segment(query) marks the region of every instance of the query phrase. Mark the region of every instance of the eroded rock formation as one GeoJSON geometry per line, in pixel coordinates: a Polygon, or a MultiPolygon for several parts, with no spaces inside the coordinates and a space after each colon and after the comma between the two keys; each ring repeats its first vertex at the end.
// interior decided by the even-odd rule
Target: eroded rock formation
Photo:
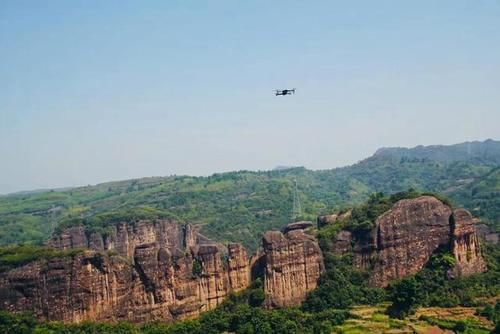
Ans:
{"type": "Polygon", "coordinates": [[[423,268],[432,254],[440,247],[444,247],[453,253],[457,262],[456,266],[451,273],[455,275],[465,275],[485,271],[486,267],[480,253],[480,248],[472,217],[468,211],[462,209],[454,211],[433,196],[422,196],[417,198],[398,201],[393,207],[378,218],[373,229],[365,235],[358,237],[350,250],[351,236],[347,231],[342,231],[338,234],[333,247],[333,251],[340,254],[352,251],[354,255],[354,262],[356,266],[370,270],[370,281],[373,286],[384,287],[392,280],[414,274],[423,268]]]}
{"type": "Polygon", "coordinates": [[[344,212],[327,215],[320,216],[317,218],[317,222],[318,228],[324,227],[324,226],[328,225],[333,224],[339,221],[342,221],[351,217],[352,211],[353,210],[349,210],[344,212]]]}
{"type": "Polygon", "coordinates": [[[285,234],[293,230],[305,230],[309,228],[311,228],[315,225],[312,222],[308,221],[298,221],[300,222],[296,222],[288,224],[285,228],[284,231],[285,234]]]}
{"type": "Polygon", "coordinates": [[[367,268],[372,268],[371,281],[374,286],[385,286],[392,280],[417,273],[425,264],[433,253],[439,246],[449,244],[450,230],[449,220],[451,213],[451,209],[436,198],[427,196],[415,199],[401,200],[395,204],[392,208],[377,219],[375,228],[365,242],[358,244],[355,250],[355,261],[356,265],[367,268]]]}
{"type": "MultiPolygon", "coordinates": [[[[262,262],[264,267],[264,288],[266,296],[266,305],[270,307],[298,305],[305,299],[307,293],[315,288],[320,275],[324,269],[322,253],[316,240],[313,236],[307,234],[301,229],[293,228],[284,234],[277,231],[272,231],[268,232],[264,235],[263,242],[264,253],[262,262]]],[[[305,227],[310,226],[306,223],[305,227]]]]}
{"type": "Polygon", "coordinates": [[[466,210],[462,209],[458,209],[453,211],[450,223],[451,223],[451,249],[457,261],[452,274],[457,275],[467,275],[479,272],[482,272],[486,270],[486,265],[481,255],[481,251],[479,243],[479,239],[475,229],[475,223],[471,214],[466,210]]]}
{"type": "Polygon", "coordinates": [[[190,225],[182,225],[170,220],[151,221],[140,221],[132,224],[118,223],[104,236],[94,232],[87,236],[84,227],[73,227],[55,236],[49,243],[59,249],[89,248],[76,256],[50,260],[46,263],[36,262],[0,275],[0,298],[1,308],[13,311],[31,311],[40,318],[73,322],[88,320],[121,320],[143,321],[155,319],[170,320],[194,316],[221,303],[229,292],[246,288],[249,283],[249,264],[245,249],[239,244],[230,244],[225,261],[219,246],[197,233],[190,225]]]}
{"type": "MultiPolygon", "coordinates": [[[[263,249],[249,260],[242,245],[231,243],[226,248],[209,240],[189,225],[166,219],[149,221],[121,222],[109,225],[105,233],[90,232],[82,226],[71,227],[53,236],[48,245],[62,250],[85,249],[76,255],[31,263],[0,274],[0,308],[15,312],[30,311],[41,319],[77,322],[86,320],[103,321],[126,320],[135,321],[160,320],[172,320],[195,316],[220,304],[230,292],[244,289],[250,285],[250,275],[263,278],[267,307],[276,307],[298,305],[305,299],[307,293],[315,288],[324,269],[322,253],[315,237],[308,232],[313,225],[309,222],[301,222],[288,225],[283,232],[273,231],[264,234],[263,249]]],[[[376,220],[374,229],[362,235],[341,230],[326,246],[334,253],[340,255],[353,252],[355,266],[371,270],[370,282],[374,286],[384,287],[392,280],[417,273],[439,247],[447,248],[455,257],[456,265],[449,273],[450,277],[486,271],[472,215],[468,211],[460,209],[454,210],[432,196],[423,196],[418,198],[401,200],[376,220]]],[[[345,222],[352,214],[348,211],[341,215],[324,216],[318,219],[318,226],[345,222]]]]}

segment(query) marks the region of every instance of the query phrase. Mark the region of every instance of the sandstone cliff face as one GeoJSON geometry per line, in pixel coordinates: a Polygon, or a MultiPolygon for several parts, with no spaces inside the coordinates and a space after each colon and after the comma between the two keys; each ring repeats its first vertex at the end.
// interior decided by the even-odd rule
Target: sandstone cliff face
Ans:
{"type": "Polygon", "coordinates": [[[88,234],[85,230],[84,226],[79,226],[71,227],[54,236],[49,242],[50,246],[60,249],[87,248],[99,251],[108,250],[112,250],[127,258],[133,258],[135,248],[148,244],[155,243],[160,247],[170,249],[189,249],[199,243],[203,243],[210,242],[193,230],[191,224],[183,225],[171,220],[162,220],[148,221],[145,220],[132,223],[124,222],[118,223],[111,227],[107,234],[93,233],[88,234]]]}
{"type": "Polygon", "coordinates": [[[210,242],[187,225],[183,226],[174,221],[166,220],[152,221],[142,221],[132,224],[120,223],[106,236],[95,234],[87,235],[83,227],[73,227],[54,237],[49,244],[60,249],[85,248],[90,249],[74,257],[50,260],[46,263],[36,262],[0,275],[0,308],[16,311],[29,310],[42,319],[76,322],[86,320],[122,320],[141,321],[157,319],[168,320],[195,316],[218,305],[230,291],[246,288],[249,283],[249,266],[246,251],[240,244],[229,244],[227,261],[223,260],[220,246],[210,242]]]}
{"type": "Polygon", "coordinates": [[[250,285],[250,275],[251,267],[248,262],[247,253],[244,247],[240,244],[234,243],[230,243],[228,246],[228,265],[229,283],[234,291],[239,291],[244,289],[250,285]]]}
{"type": "Polygon", "coordinates": [[[300,229],[285,229],[289,232],[283,234],[277,231],[273,231],[267,232],[264,236],[263,241],[264,255],[263,253],[262,263],[264,267],[264,288],[266,296],[266,305],[270,307],[298,305],[305,299],[307,293],[315,288],[320,275],[324,269],[322,254],[318,244],[315,238],[305,233],[300,229]]]}
{"type": "MultiPolygon", "coordinates": [[[[377,219],[374,229],[360,240],[356,240],[352,249],[354,253],[354,263],[357,267],[369,269],[371,273],[370,282],[373,286],[384,287],[392,280],[415,274],[422,269],[431,256],[440,246],[447,247],[455,256],[457,264],[453,271],[454,275],[465,275],[485,271],[486,267],[480,253],[478,240],[471,215],[465,210],[452,210],[436,198],[429,196],[422,196],[418,198],[402,200],[396,203],[392,208],[377,219]]],[[[334,251],[340,254],[349,251],[349,244],[351,236],[343,230],[335,242],[334,251]]]]}
{"type": "Polygon", "coordinates": [[[386,286],[389,281],[417,273],[425,264],[436,249],[441,245],[446,245],[449,241],[450,228],[449,223],[449,218],[451,214],[451,209],[435,198],[427,195],[416,199],[402,200],[396,203],[391,210],[385,213],[377,219],[375,228],[366,242],[356,246],[355,251],[355,262],[359,267],[372,267],[371,283],[376,286],[386,286]]]}
{"type": "MultiPolygon", "coordinates": [[[[189,224],[183,225],[171,220],[155,220],[130,223],[122,222],[112,225],[105,235],[98,233],[89,233],[81,226],[69,228],[54,236],[49,243],[52,247],[64,250],[78,248],[86,249],[75,256],[36,262],[0,274],[0,308],[15,312],[30,311],[42,319],[75,322],[87,320],[103,321],[122,320],[138,321],[157,320],[172,320],[195,316],[220,304],[230,291],[237,291],[250,286],[250,276],[263,276],[267,307],[300,305],[309,291],[314,289],[324,268],[322,253],[315,237],[305,232],[312,225],[309,221],[290,224],[283,232],[269,231],[263,236],[263,250],[249,261],[245,250],[240,244],[229,244],[226,253],[222,246],[212,242],[200,234],[189,224]]],[[[383,288],[392,280],[417,273],[439,247],[447,247],[456,257],[456,265],[449,273],[450,277],[486,271],[486,266],[482,257],[473,218],[468,211],[460,209],[453,211],[434,197],[423,196],[415,199],[401,200],[376,220],[374,228],[364,236],[355,236],[347,231],[340,231],[331,243],[331,250],[338,255],[353,252],[355,266],[371,270],[370,284],[383,288]]],[[[334,215],[318,218],[318,224],[331,224],[350,218],[350,211],[341,216],[334,215]]]]}
{"type": "MultiPolygon", "coordinates": [[[[44,319],[74,321],[80,321],[90,319],[100,320],[105,319],[126,318],[131,315],[132,298],[137,296],[131,290],[139,287],[139,282],[130,265],[122,259],[104,257],[94,252],[86,252],[76,256],[52,260],[47,263],[34,262],[23,267],[12,270],[0,278],[0,289],[2,308],[11,311],[30,311],[40,318],[44,319]]],[[[142,303],[141,299],[133,302],[142,303]]]]}
{"type": "Polygon", "coordinates": [[[468,275],[474,273],[486,271],[486,265],[481,255],[481,251],[477,234],[476,234],[474,222],[472,215],[468,211],[461,209],[454,210],[451,220],[451,238],[452,242],[451,249],[457,262],[452,272],[453,275],[468,275]]]}

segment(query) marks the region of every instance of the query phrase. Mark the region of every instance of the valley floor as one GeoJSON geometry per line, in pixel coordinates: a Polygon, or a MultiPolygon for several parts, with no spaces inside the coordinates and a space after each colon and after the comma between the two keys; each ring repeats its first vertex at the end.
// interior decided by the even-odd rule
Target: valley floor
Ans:
{"type": "Polygon", "coordinates": [[[344,324],[337,326],[334,333],[339,334],[359,334],[363,333],[380,334],[401,334],[405,333],[428,334],[455,333],[454,329],[461,324],[465,324],[468,329],[467,333],[484,334],[490,333],[493,328],[493,324],[486,318],[476,315],[476,309],[472,307],[464,307],[442,308],[437,307],[427,308],[419,308],[415,315],[403,320],[391,319],[385,312],[388,305],[383,305],[375,306],[357,306],[353,308],[352,312],[357,318],[348,319],[344,324]]]}

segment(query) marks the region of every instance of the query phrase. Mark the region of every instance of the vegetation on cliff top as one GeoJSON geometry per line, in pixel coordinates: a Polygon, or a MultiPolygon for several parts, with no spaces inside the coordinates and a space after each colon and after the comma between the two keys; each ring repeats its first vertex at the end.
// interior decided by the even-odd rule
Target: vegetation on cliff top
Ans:
{"type": "MultiPolygon", "coordinates": [[[[395,203],[404,199],[411,199],[423,196],[433,196],[448,206],[453,207],[452,201],[445,196],[439,194],[427,192],[427,193],[417,191],[413,189],[408,190],[389,195],[386,195],[380,192],[372,194],[364,204],[349,209],[351,214],[333,224],[329,224],[321,228],[318,232],[318,237],[324,249],[328,248],[324,244],[335,239],[336,234],[342,230],[350,231],[355,239],[363,238],[373,228],[378,217],[390,210],[395,203]]],[[[348,211],[346,208],[339,212],[340,215],[348,211]]]]}
{"type": "Polygon", "coordinates": [[[61,230],[68,227],[81,225],[84,226],[87,232],[97,232],[106,233],[108,228],[114,224],[121,222],[133,223],[142,220],[171,219],[181,221],[175,215],[167,211],[149,207],[139,207],[137,208],[123,209],[100,213],[98,214],[86,217],[69,217],[61,220],[56,230],[61,230]]]}
{"type": "Polygon", "coordinates": [[[22,245],[20,246],[10,246],[0,247],[0,272],[8,270],[36,261],[46,261],[55,258],[71,257],[84,251],[80,249],[62,250],[47,247],[43,247],[27,245],[22,245]]]}
{"type": "Polygon", "coordinates": [[[62,220],[88,217],[102,212],[147,206],[170,212],[185,221],[200,225],[203,233],[214,240],[242,242],[248,249],[255,250],[259,244],[260,236],[267,230],[280,228],[289,223],[293,200],[293,181],[297,179],[304,219],[314,219],[319,214],[327,214],[344,207],[359,205],[375,192],[393,193],[411,188],[419,190],[444,193],[460,206],[469,209],[473,214],[493,223],[500,222],[500,142],[489,141],[481,143],[468,143],[450,146],[407,149],[382,150],[373,156],[349,167],[320,171],[312,171],[301,168],[263,172],[251,172],[245,171],[216,174],[206,177],[172,176],[115,182],[66,190],[16,194],[0,197],[0,245],[15,243],[42,243],[62,220]]]}

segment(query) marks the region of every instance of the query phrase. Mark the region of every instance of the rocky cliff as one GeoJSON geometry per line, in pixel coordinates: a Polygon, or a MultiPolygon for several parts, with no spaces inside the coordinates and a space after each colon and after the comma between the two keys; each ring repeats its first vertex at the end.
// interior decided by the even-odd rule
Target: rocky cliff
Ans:
{"type": "Polygon", "coordinates": [[[333,250],[337,255],[352,251],[354,255],[354,265],[370,270],[370,281],[373,286],[384,287],[392,280],[417,273],[427,262],[432,254],[440,247],[446,248],[455,255],[456,265],[450,274],[455,275],[465,275],[485,271],[486,267],[480,252],[479,244],[472,217],[468,211],[461,209],[452,211],[451,208],[432,196],[423,196],[413,199],[399,200],[393,207],[378,218],[373,229],[364,235],[354,239],[350,232],[342,231],[337,234],[333,250]]]}
{"type": "Polygon", "coordinates": [[[211,242],[199,234],[189,225],[182,225],[172,220],[155,220],[130,223],[116,223],[108,234],[86,233],[84,226],[72,227],[55,236],[49,243],[58,249],[83,248],[89,249],[73,257],[53,259],[46,262],[35,262],[0,275],[0,308],[12,311],[31,311],[40,318],[73,322],[88,320],[126,320],[139,321],[156,319],[169,320],[194,316],[219,304],[229,292],[247,288],[250,279],[247,254],[243,247],[237,244],[229,244],[225,261],[219,245],[211,242]]]}
{"type": "Polygon", "coordinates": [[[190,224],[183,225],[171,220],[143,220],[135,222],[120,222],[109,226],[105,233],[90,232],[83,226],[70,227],[54,235],[48,245],[61,250],[76,249],[86,250],[76,255],[31,263],[22,267],[0,274],[0,308],[12,311],[31,311],[40,319],[76,322],[87,320],[103,321],[120,320],[142,321],[158,319],[172,320],[195,316],[220,304],[231,291],[237,291],[249,287],[251,270],[263,276],[268,307],[297,305],[304,300],[306,293],[315,288],[323,267],[322,255],[316,239],[304,231],[314,225],[309,222],[291,223],[283,233],[276,231],[267,232],[263,239],[263,251],[253,258],[251,267],[245,249],[239,244],[232,243],[227,246],[227,251],[195,231],[190,224]]]}
{"type": "MultiPolygon", "coordinates": [[[[0,273],[0,308],[12,311],[31,311],[40,319],[76,322],[87,320],[104,321],[125,320],[136,321],[157,320],[172,320],[195,316],[220,304],[230,292],[244,289],[250,285],[250,276],[262,276],[264,283],[266,307],[276,307],[298,305],[305,299],[307,293],[316,288],[318,280],[324,269],[323,256],[316,238],[309,232],[312,226],[311,222],[299,222],[288,225],[283,232],[273,231],[265,233],[262,242],[263,249],[249,261],[246,251],[241,245],[232,243],[225,247],[209,240],[197,232],[192,226],[167,219],[153,219],[105,224],[105,232],[92,232],[83,226],[70,227],[54,235],[48,245],[60,250],[84,249],[75,255],[34,262],[0,273]]],[[[371,271],[370,282],[373,286],[385,287],[392,280],[417,273],[439,247],[448,249],[456,258],[456,265],[449,273],[450,277],[480,272],[487,270],[481,254],[474,221],[470,213],[462,209],[453,210],[434,197],[422,196],[417,198],[400,200],[389,210],[376,219],[374,228],[362,235],[344,230],[337,233],[330,244],[335,254],[353,253],[354,265],[371,271]]],[[[319,225],[339,224],[343,227],[351,216],[351,210],[339,215],[324,216],[317,220],[319,225]]]]}
{"type": "Polygon", "coordinates": [[[475,223],[472,216],[467,210],[461,209],[454,210],[450,218],[451,236],[451,250],[454,255],[457,263],[450,274],[452,275],[467,275],[479,272],[482,272],[486,270],[486,265],[481,255],[481,249],[479,243],[479,239],[475,227],[475,223]]]}
{"type": "MultiPolygon", "coordinates": [[[[298,305],[305,299],[307,292],[316,288],[318,279],[324,268],[322,254],[316,239],[312,236],[305,233],[303,229],[298,228],[298,224],[292,225],[285,229],[285,234],[277,231],[271,231],[266,233],[263,238],[264,256],[263,254],[262,264],[264,268],[264,288],[266,296],[266,303],[268,307],[298,305]]],[[[304,228],[310,226],[309,224],[301,224],[304,228]]]]}

